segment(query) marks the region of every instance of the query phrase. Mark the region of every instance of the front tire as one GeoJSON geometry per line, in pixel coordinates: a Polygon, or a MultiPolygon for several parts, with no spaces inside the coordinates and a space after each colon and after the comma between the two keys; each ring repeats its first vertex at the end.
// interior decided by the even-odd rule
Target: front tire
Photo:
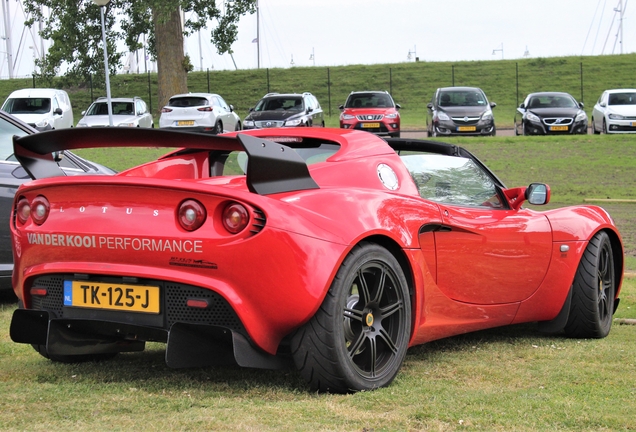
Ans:
{"type": "Polygon", "coordinates": [[[386,386],[394,379],[405,357],[409,342],[411,322],[411,305],[406,278],[396,258],[381,246],[363,242],[352,250],[342,264],[320,308],[311,320],[298,330],[292,339],[292,354],[297,368],[313,390],[343,393],[354,391],[369,390],[386,386]]]}
{"type": "Polygon", "coordinates": [[[603,134],[607,134],[608,133],[607,128],[607,126],[605,118],[604,117],[602,124],[602,132],[603,134]]]}
{"type": "Polygon", "coordinates": [[[568,321],[565,327],[565,334],[570,337],[585,338],[603,338],[607,336],[610,330],[614,311],[614,299],[617,287],[612,246],[609,237],[605,232],[601,231],[590,240],[579,264],[572,288],[572,299],[568,321]]]}

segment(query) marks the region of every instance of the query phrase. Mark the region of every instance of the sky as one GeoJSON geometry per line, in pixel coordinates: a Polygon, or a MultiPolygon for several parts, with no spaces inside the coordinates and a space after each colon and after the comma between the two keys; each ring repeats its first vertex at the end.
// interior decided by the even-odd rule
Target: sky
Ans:
{"type": "MultiPolygon", "coordinates": [[[[210,30],[187,37],[185,48],[196,70],[219,70],[318,66],[322,67],[355,64],[397,63],[412,61],[448,61],[512,59],[580,55],[618,54],[636,52],[636,1],[633,5],[627,0],[399,0],[323,0],[311,2],[300,0],[258,0],[259,18],[258,34],[256,14],[243,17],[240,21],[238,39],[233,45],[233,54],[219,55],[210,42],[210,30]],[[619,7],[624,10],[622,23],[623,37],[619,36],[620,18],[619,7]],[[256,51],[260,46],[260,62],[256,51]]],[[[39,42],[34,43],[31,35],[22,28],[18,0],[8,0],[13,7],[12,24],[15,76],[30,76],[39,42]]],[[[141,55],[140,65],[135,63],[135,56],[125,56],[121,59],[133,71],[156,70],[151,63],[144,63],[141,55]]],[[[4,48],[0,39],[0,78],[7,78],[8,71],[4,48]]]]}
{"type": "MultiPolygon", "coordinates": [[[[260,67],[293,67],[309,66],[335,66],[353,64],[395,63],[411,61],[446,61],[511,59],[579,55],[620,54],[621,50],[619,31],[620,15],[613,10],[621,5],[624,10],[622,53],[636,52],[636,1],[633,5],[627,0],[482,0],[324,0],[312,2],[297,0],[258,0],[260,19],[260,67]]],[[[256,15],[243,17],[239,26],[239,39],[233,46],[234,60],[228,55],[219,56],[213,47],[202,42],[200,57],[198,35],[189,38],[187,48],[195,68],[234,69],[234,61],[239,69],[257,68],[257,44],[252,42],[257,36],[256,15]]]]}

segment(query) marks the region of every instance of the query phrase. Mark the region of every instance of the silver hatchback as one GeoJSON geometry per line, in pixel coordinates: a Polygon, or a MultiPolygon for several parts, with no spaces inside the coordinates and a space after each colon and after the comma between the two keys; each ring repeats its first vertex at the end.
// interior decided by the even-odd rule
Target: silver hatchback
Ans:
{"type": "Polygon", "coordinates": [[[240,118],[235,112],[233,106],[228,104],[219,94],[201,93],[189,93],[172,96],[167,105],[162,108],[159,124],[161,128],[185,131],[208,132],[216,134],[226,131],[236,131],[241,130],[241,123],[240,118]]]}
{"type": "MultiPolygon", "coordinates": [[[[154,128],[154,121],[152,115],[149,111],[145,102],[139,97],[131,98],[111,98],[113,126],[134,127],[154,128]]],[[[101,97],[91,104],[87,111],[82,112],[83,118],[78,122],[77,127],[98,127],[109,126],[109,119],[107,98],[101,97]]]]}

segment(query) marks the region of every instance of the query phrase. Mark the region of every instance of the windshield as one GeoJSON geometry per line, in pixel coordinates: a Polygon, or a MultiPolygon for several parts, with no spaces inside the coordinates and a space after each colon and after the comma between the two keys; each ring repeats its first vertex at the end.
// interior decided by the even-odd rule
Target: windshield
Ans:
{"type": "Polygon", "coordinates": [[[454,90],[450,91],[442,91],[439,95],[439,106],[486,106],[487,102],[484,94],[479,90],[463,90],[459,91],[454,90]]]}
{"type": "MultiPolygon", "coordinates": [[[[134,106],[132,102],[118,102],[112,101],[112,111],[113,115],[135,115],[134,106]]],[[[90,107],[85,116],[108,115],[108,108],[106,102],[96,102],[90,107]]]]}
{"type": "Polygon", "coordinates": [[[346,103],[345,108],[381,108],[392,107],[394,106],[393,102],[391,98],[388,94],[366,93],[359,94],[353,94],[349,96],[346,103]]]}
{"type": "Polygon", "coordinates": [[[13,98],[6,101],[2,109],[7,112],[13,114],[44,114],[50,112],[51,104],[51,98],[13,98]]]}
{"type": "Polygon", "coordinates": [[[636,93],[630,93],[617,93],[609,95],[608,105],[636,105],[636,93]]]}
{"type": "Polygon", "coordinates": [[[255,112],[264,111],[285,111],[300,112],[304,111],[303,101],[301,97],[271,97],[267,98],[261,99],[254,109],[255,112]]]}
{"type": "Polygon", "coordinates": [[[567,95],[538,95],[531,98],[528,104],[528,108],[552,108],[556,107],[561,108],[578,108],[578,104],[571,96],[567,95]]]}

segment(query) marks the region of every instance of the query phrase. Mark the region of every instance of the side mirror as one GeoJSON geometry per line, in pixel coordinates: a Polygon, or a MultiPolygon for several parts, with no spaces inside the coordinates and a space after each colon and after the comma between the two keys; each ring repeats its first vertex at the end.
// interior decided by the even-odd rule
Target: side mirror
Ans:
{"type": "Polygon", "coordinates": [[[396,103],[395,105],[397,110],[400,110],[401,109],[401,105],[396,103]]]}
{"type": "Polygon", "coordinates": [[[234,108],[232,104],[230,104],[229,107],[230,112],[233,112],[234,110],[234,108]]]}
{"type": "Polygon", "coordinates": [[[84,116],[86,112],[86,110],[85,110],[81,112],[81,115],[84,116]]]}
{"type": "Polygon", "coordinates": [[[428,103],[427,106],[427,108],[432,109],[433,109],[433,105],[432,103],[428,103]]]}
{"type": "Polygon", "coordinates": [[[584,108],[584,103],[583,102],[579,102],[579,104],[580,108],[584,108]]]}
{"type": "Polygon", "coordinates": [[[521,103],[519,106],[520,109],[524,109],[526,108],[524,103],[521,103]]]}
{"type": "Polygon", "coordinates": [[[309,113],[313,112],[313,108],[307,108],[306,112],[309,113]]]}
{"type": "Polygon", "coordinates": [[[536,205],[544,205],[548,203],[550,199],[550,189],[548,185],[541,183],[533,183],[528,186],[525,192],[525,197],[529,204],[536,205]]]}
{"type": "Polygon", "coordinates": [[[253,112],[254,111],[254,107],[250,107],[249,110],[249,112],[253,112]]]}
{"type": "Polygon", "coordinates": [[[494,108],[498,105],[494,102],[490,102],[490,107],[492,108],[494,108]]]}
{"type": "Polygon", "coordinates": [[[56,108],[53,112],[53,113],[58,115],[62,115],[63,113],[62,109],[58,107],[59,108],[56,108]]]}
{"type": "Polygon", "coordinates": [[[338,108],[340,110],[344,110],[344,105],[339,105],[338,108]]]}

